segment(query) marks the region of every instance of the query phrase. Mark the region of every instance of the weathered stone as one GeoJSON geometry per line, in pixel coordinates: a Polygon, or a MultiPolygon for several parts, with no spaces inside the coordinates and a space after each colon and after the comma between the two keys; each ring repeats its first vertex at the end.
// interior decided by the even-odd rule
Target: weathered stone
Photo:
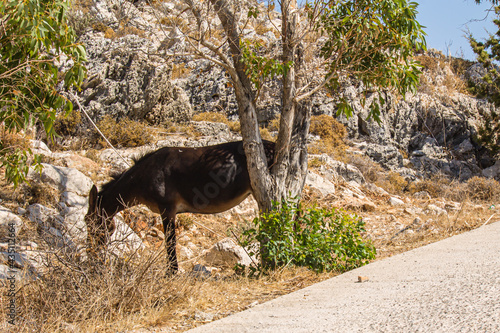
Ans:
{"type": "Polygon", "coordinates": [[[482,174],[484,177],[497,179],[498,180],[500,181],[500,160],[498,160],[494,165],[483,170],[482,169],[482,174]]]}
{"type": "Polygon", "coordinates": [[[391,197],[389,200],[389,204],[392,206],[400,206],[404,205],[404,201],[400,199],[395,197],[391,197]]]}
{"type": "Polygon", "coordinates": [[[246,266],[250,266],[252,264],[252,260],[243,248],[235,243],[231,238],[227,238],[222,240],[217,243],[209,250],[205,256],[204,260],[210,265],[230,267],[234,267],[234,265],[239,264],[246,266]]]}
{"type": "Polygon", "coordinates": [[[76,169],[64,167],[59,167],[44,163],[41,164],[43,168],[41,174],[36,172],[30,171],[29,177],[35,181],[39,181],[52,186],[60,191],[68,191],[76,193],[78,195],[87,196],[93,184],[89,178],[76,169]]]}
{"type": "Polygon", "coordinates": [[[439,207],[433,204],[428,204],[426,208],[426,212],[432,214],[439,216],[443,215],[447,215],[447,211],[446,210],[439,207]]]}
{"type": "Polygon", "coordinates": [[[226,138],[228,142],[230,140],[234,137],[233,136],[230,131],[228,125],[222,123],[218,123],[205,121],[193,121],[190,123],[194,128],[194,130],[204,136],[209,136],[226,138]]]}
{"type": "Polygon", "coordinates": [[[184,246],[180,246],[179,249],[178,253],[181,258],[184,259],[190,259],[194,257],[194,252],[189,248],[184,246]]]}
{"type": "Polygon", "coordinates": [[[413,196],[418,199],[423,199],[427,200],[431,199],[431,195],[428,192],[424,191],[421,191],[414,193],[413,196]]]}
{"type": "Polygon", "coordinates": [[[150,122],[156,124],[162,124],[172,121],[180,122],[190,120],[192,113],[192,109],[185,91],[171,83],[171,66],[161,57],[147,54],[156,53],[161,43],[155,43],[148,39],[133,35],[129,35],[114,39],[108,39],[96,34],[90,33],[82,37],[82,41],[86,46],[89,62],[87,66],[88,70],[88,77],[79,96],[90,114],[98,119],[107,114],[117,119],[124,117],[140,120],[146,119],[150,122]]]}
{"type": "Polygon", "coordinates": [[[0,205],[0,240],[4,240],[8,238],[10,239],[17,237],[18,234],[23,225],[23,221],[20,217],[13,213],[8,209],[0,205]]]}
{"type": "Polygon", "coordinates": [[[134,253],[140,250],[144,249],[144,245],[141,239],[124,221],[122,214],[118,213],[113,220],[115,224],[115,230],[110,239],[107,250],[119,257],[123,257],[129,254],[134,253]]]}
{"type": "Polygon", "coordinates": [[[336,160],[325,154],[320,155],[310,155],[308,159],[316,159],[323,164],[319,168],[320,173],[328,179],[328,180],[336,182],[343,181],[348,182],[353,181],[361,185],[365,183],[365,179],[363,175],[359,169],[352,165],[341,162],[336,160]]]}
{"type": "Polygon", "coordinates": [[[326,179],[310,171],[308,171],[305,184],[308,186],[318,190],[324,196],[330,194],[334,194],[335,192],[335,185],[326,179]]]}

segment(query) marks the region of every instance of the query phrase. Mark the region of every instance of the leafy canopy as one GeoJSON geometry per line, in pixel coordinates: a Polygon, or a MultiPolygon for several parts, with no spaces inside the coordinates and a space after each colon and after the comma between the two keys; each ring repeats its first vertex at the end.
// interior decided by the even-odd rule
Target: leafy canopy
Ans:
{"type": "MultiPolygon", "coordinates": [[[[477,61],[483,65],[486,71],[482,81],[474,83],[472,89],[475,93],[481,97],[487,97],[496,107],[500,107],[500,75],[498,63],[500,60],[500,5],[494,8],[496,17],[493,21],[499,30],[496,33],[491,35],[485,42],[479,42],[471,35],[468,36],[471,47],[476,55],[477,61]]],[[[500,113],[493,109],[489,114],[483,114],[484,120],[478,131],[478,139],[494,156],[500,156],[500,113]]]]}
{"type": "Polygon", "coordinates": [[[69,115],[73,105],[59,93],[57,85],[63,82],[65,88],[81,85],[86,74],[86,70],[83,64],[86,60],[86,53],[83,45],[77,43],[74,31],[67,23],[68,0],[5,0],[0,3],[0,129],[3,133],[0,139],[0,164],[5,167],[7,179],[17,185],[24,180],[31,161],[29,148],[12,145],[5,140],[6,134],[18,133],[37,123],[42,125],[48,137],[52,139],[55,134],[53,126],[57,110],[64,108],[69,115]]]}
{"type": "MultiPolygon", "coordinates": [[[[339,89],[343,80],[353,77],[363,83],[367,94],[382,90],[396,89],[402,95],[408,92],[415,92],[418,84],[418,78],[421,73],[419,64],[413,58],[415,51],[425,50],[426,46],[423,28],[416,19],[418,3],[403,0],[342,0],[338,1],[323,1],[324,8],[315,28],[328,38],[321,49],[321,56],[327,61],[328,71],[327,75],[329,87],[335,91],[339,89]]],[[[380,96],[371,103],[371,116],[379,122],[380,108],[384,103],[384,99],[380,96]]],[[[340,99],[339,112],[350,116],[353,109],[346,99],[340,99]]],[[[363,103],[367,100],[365,95],[363,103]]],[[[310,4],[306,7],[312,8],[310,4]]]]}

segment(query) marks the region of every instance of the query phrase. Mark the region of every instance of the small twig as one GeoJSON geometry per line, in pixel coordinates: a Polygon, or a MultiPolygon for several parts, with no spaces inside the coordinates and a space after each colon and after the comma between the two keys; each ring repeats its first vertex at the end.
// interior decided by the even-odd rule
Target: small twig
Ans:
{"type": "Polygon", "coordinates": [[[247,255],[248,255],[255,267],[256,268],[258,268],[258,266],[255,262],[252,257],[248,252],[246,248],[242,245],[239,239],[236,235],[233,230],[230,230],[232,234],[238,243],[243,249],[247,255]]]}
{"type": "Polygon", "coordinates": [[[494,213],[485,221],[487,222],[485,222],[480,226],[482,227],[488,223],[496,213],[494,213]]]}
{"type": "Polygon", "coordinates": [[[218,233],[215,231],[207,227],[201,223],[196,221],[193,221],[194,224],[197,224],[202,227],[206,229],[214,234],[219,236],[222,237],[226,237],[222,235],[223,234],[218,233]]]}

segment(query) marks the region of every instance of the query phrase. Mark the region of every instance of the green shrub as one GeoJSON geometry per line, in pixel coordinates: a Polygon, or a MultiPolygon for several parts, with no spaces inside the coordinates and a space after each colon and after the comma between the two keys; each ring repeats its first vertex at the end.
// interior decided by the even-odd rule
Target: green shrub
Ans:
{"type": "Polygon", "coordinates": [[[261,271],[291,264],[298,266],[304,266],[317,272],[330,271],[346,271],[367,264],[370,260],[375,258],[376,251],[371,242],[363,239],[362,234],[365,230],[364,223],[360,217],[333,209],[328,210],[315,207],[303,209],[301,205],[292,200],[284,201],[280,205],[274,203],[275,209],[254,219],[255,228],[246,229],[243,233],[244,239],[242,244],[247,247],[259,241],[260,245],[261,264],[257,269],[261,271]]]}

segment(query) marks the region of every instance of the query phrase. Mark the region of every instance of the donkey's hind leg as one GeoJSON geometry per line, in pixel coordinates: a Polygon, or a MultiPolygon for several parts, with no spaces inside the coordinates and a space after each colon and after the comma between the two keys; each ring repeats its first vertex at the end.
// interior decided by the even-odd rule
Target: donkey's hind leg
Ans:
{"type": "Polygon", "coordinates": [[[161,215],[164,229],[165,237],[165,243],[169,265],[167,272],[168,275],[178,272],[178,265],[176,253],[176,242],[175,219],[175,212],[171,210],[165,210],[161,215]]]}

